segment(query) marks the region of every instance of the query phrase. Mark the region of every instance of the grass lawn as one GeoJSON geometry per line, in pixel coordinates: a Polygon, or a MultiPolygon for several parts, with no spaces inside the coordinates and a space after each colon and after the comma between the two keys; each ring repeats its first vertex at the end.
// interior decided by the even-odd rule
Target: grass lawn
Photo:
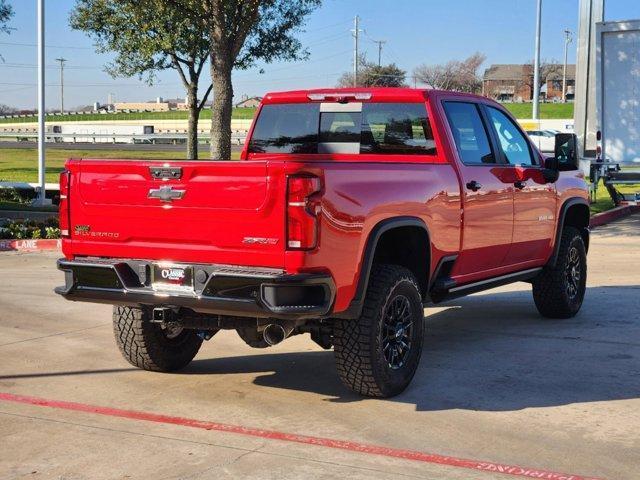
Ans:
{"type": "MultiPolygon", "coordinates": [[[[596,201],[590,205],[592,215],[598,213],[614,208],[613,202],[608,192],[603,184],[599,183],[596,193],[596,201]]],[[[621,193],[635,193],[640,192],[640,184],[635,185],[616,185],[616,189],[621,193]]]]}
{"type": "MultiPolygon", "coordinates": [[[[102,158],[107,159],[111,158],[124,159],[174,159],[179,160],[184,159],[184,154],[179,151],[148,150],[136,151],[111,149],[99,150],[75,150],[51,149],[47,152],[46,164],[47,168],[45,181],[57,183],[59,174],[63,169],[65,161],[69,158],[102,158]]],[[[37,182],[37,149],[0,149],[0,181],[12,181],[37,182]]],[[[239,158],[239,152],[233,152],[234,159],[239,158]]]]}
{"type": "MultiPolygon", "coordinates": [[[[568,103],[564,104],[560,103],[541,103],[539,112],[541,119],[573,119],[574,107],[573,103],[568,103]]],[[[504,103],[503,105],[517,118],[524,119],[528,119],[532,118],[532,103],[504,103]]]]}
{"type": "MultiPolygon", "coordinates": [[[[57,183],[59,173],[62,169],[67,158],[92,158],[145,159],[180,160],[184,158],[183,154],[179,151],[152,150],[132,151],[112,149],[98,150],[72,150],[52,149],[47,151],[47,164],[46,181],[57,183]]],[[[33,149],[0,149],[0,181],[14,181],[37,182],[37,149],[33,149]]],[[[605,187],[600,182],[597,194],[597,201],[591,205],[591,214],[598,213],[613,208],[613,203],[605,187]]],[[[640,192],[640,185],[620,185],[616,188],[623,193],[640,192]]],[[[239,152],[232,152],[233,158],[238,160],[239,152]]]]}
{"type": "MultiPolygon", "coordinates": [[[[72,115],[62,115],[52,114],[46,116],[46,122],[88,121],[139,120],[186,120],[188,115],[187,111],[170,111],[168,112],[147,112],[125,113],[72,115]]],[[[540,119],[568,119],[573,118],[573,103],[541,103],[540,108],[540,119]]],[[[532,103],[504,103],[505,107],[517,118],[527,119],[532,117],[532,103]]],[[[235,119],[253,119],[255,108],[234,108],[231,116],[235,119]]],[[[37,121],[37,116],[21,118],[0,118],[0,123],[30,123],[37,121]]],[[[206,109],[201,112],[200,120],[211,120],[211,109],[206,109]]]]}
{"type": "MultiPolygon", "coordinates": [[[[186,120],[188,117],[188,112],[184,111],[170,111],[166,112],[146,112],[124,113],[95,114],[73,115],[62,115],[54,114],[46,116],[46,122],[86,121],[101,121],[124,120],[186,120]]],[[[234,108],[231,116],[235,119],[252,119],[255,111],[255,108],[234,108]]],[[[0,118],[0,123],[22,123],[37,122],[37,116],[20,118],[0,118]]],[[[202,121],[211,119],[211,109],[203,109],[199,117],[202,121]]]]}

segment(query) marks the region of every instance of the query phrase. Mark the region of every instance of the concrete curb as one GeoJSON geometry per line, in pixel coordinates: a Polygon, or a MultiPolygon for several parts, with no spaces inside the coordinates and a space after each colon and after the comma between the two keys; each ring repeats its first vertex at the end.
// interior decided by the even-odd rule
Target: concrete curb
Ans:
{"type": "Polygon", "coordinates": [[[593,228],[601,226],[609,223],[617,219],[624,217],[640,210],[640,205],[623,205],[592,216],[590,222],[590,227],[593,228]]]}
{"type": "Polygon", "coordinates": [[[0,240],[0,251],[20,251],[24,252],[43,251],[52,251],[61,249],[61,239],[23,239],[21,240],[0,240]]]}

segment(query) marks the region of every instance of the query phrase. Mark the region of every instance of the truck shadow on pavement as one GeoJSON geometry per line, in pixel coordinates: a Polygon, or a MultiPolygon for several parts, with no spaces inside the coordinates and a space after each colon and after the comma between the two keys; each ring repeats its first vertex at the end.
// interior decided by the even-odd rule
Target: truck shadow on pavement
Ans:
{"type": "MultiPolygon", "coordinates": [[[[412,383],[404,393],[388,401],[415,404],[418,411],[429,411],[458,409],[492,411],[508,411],[534,407],[560,406],[575,403],[640,398],[640,311],[638,302],[640,286],[606,286],[588,289],[582,312],[571,320],[550,320],[539,317],[529,290],[478,295],[455,301],[451,308],[427,316],[427,327],[421,364],[412,383]]],[[[311,392],[330,397],[333,402],[351,402],[364,400],[342,386],[336,375],[332,352],[269,353],[237,357],[196,360],[183,372],[194,374],[266,372],[255,378],[254,384],[265,387],[311,392]]]]}
{"type": "MultiPolygon", "coordinates": [[[[427,311],[424,345],[421,363],[412,383],[402,395],[384,401],[414,404],[419,412],[457,409],[487,411],[510,411],[536,407],[560,406],[575,403],[631,399],[640,397],[640,285],[629,286],[601,286],[588,289],[581,312],[574,318],[566,320],[547,320],[538,315],[529,290],[490,293],[464,298],[427,311]]],[[[185,369],[174,374],[187,384],[189,375],[210,376],[212,385],[224,381],[224,376],[232,374],[254,374],[253,384],[265,389],[261,394],[278,396],[278,388],[318,394],[326,401],[348,403],[366,401],[343,386],[337,377],[332,351],[318,351],[277,353],[278,347],[260,354],[247,348],[250,355],[196,359],[185,369]]],[[[82,376],[146,373],[123,364],[121,368],[0,375],[0,380],[5,386],[29,378],[82,376]]]]}

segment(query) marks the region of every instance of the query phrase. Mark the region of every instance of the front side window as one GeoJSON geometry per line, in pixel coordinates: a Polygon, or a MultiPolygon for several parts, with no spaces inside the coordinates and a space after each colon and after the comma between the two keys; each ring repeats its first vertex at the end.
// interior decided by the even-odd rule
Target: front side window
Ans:
{"type": "Polygon", "coordinates": [[[465,164],[473,165],[476,164],[495,164],[496,160],[491,150],[489,139],[477,105],[472,103],[456,102],[445,102],[444,106],[446,114],[461,161],[465,164]]]}
{"type": "Polygon", "coordinates": [[[349,153],[423,155],[432,155],[436,153],[435,143],[424,103],[373,103],[353,104],[353,111],[349,111],[349,105],[336,108],[330,104],[307,103],[303,104],[276,104],[262,106],[249,146],[249,153],[299,153],[304,154],[327,153],[349,153]]]}
{"type": "Polygon", "coordinates": [[[534,164],[530,148],[529,142],[516,126],[512,120],[499,110],[490,106],[488,109],[489,116],[496,132],[501,148],[508,162],[513,165],[526,166],[534,164]]]}

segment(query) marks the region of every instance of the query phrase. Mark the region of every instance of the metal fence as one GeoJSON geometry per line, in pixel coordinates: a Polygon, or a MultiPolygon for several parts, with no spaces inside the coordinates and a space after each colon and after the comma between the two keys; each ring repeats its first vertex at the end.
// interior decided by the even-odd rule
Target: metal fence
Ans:
{"type": "MultiPolygon", "coordinates": [[[[186,143],[187,139],[187,133],[130,134],[114,133],[88,133],[46,133],[45,142],[54,143],[81,143],[97,144],[101,143],[108,144],[142,144],[173,145],[186,143]]],[[[0,131],[0,139],[14,140],[18,142],[27,142],[36,141],[38,137],[38,132],[33,132],[0,131]]],[[[232,132],[232,143],[236,145],[243,145],[248,132],[242,130],[232,132]]],[[[204,143],[209,143],[210,139],[210,135],[198,134],[198,141],[204,143]]]]}

